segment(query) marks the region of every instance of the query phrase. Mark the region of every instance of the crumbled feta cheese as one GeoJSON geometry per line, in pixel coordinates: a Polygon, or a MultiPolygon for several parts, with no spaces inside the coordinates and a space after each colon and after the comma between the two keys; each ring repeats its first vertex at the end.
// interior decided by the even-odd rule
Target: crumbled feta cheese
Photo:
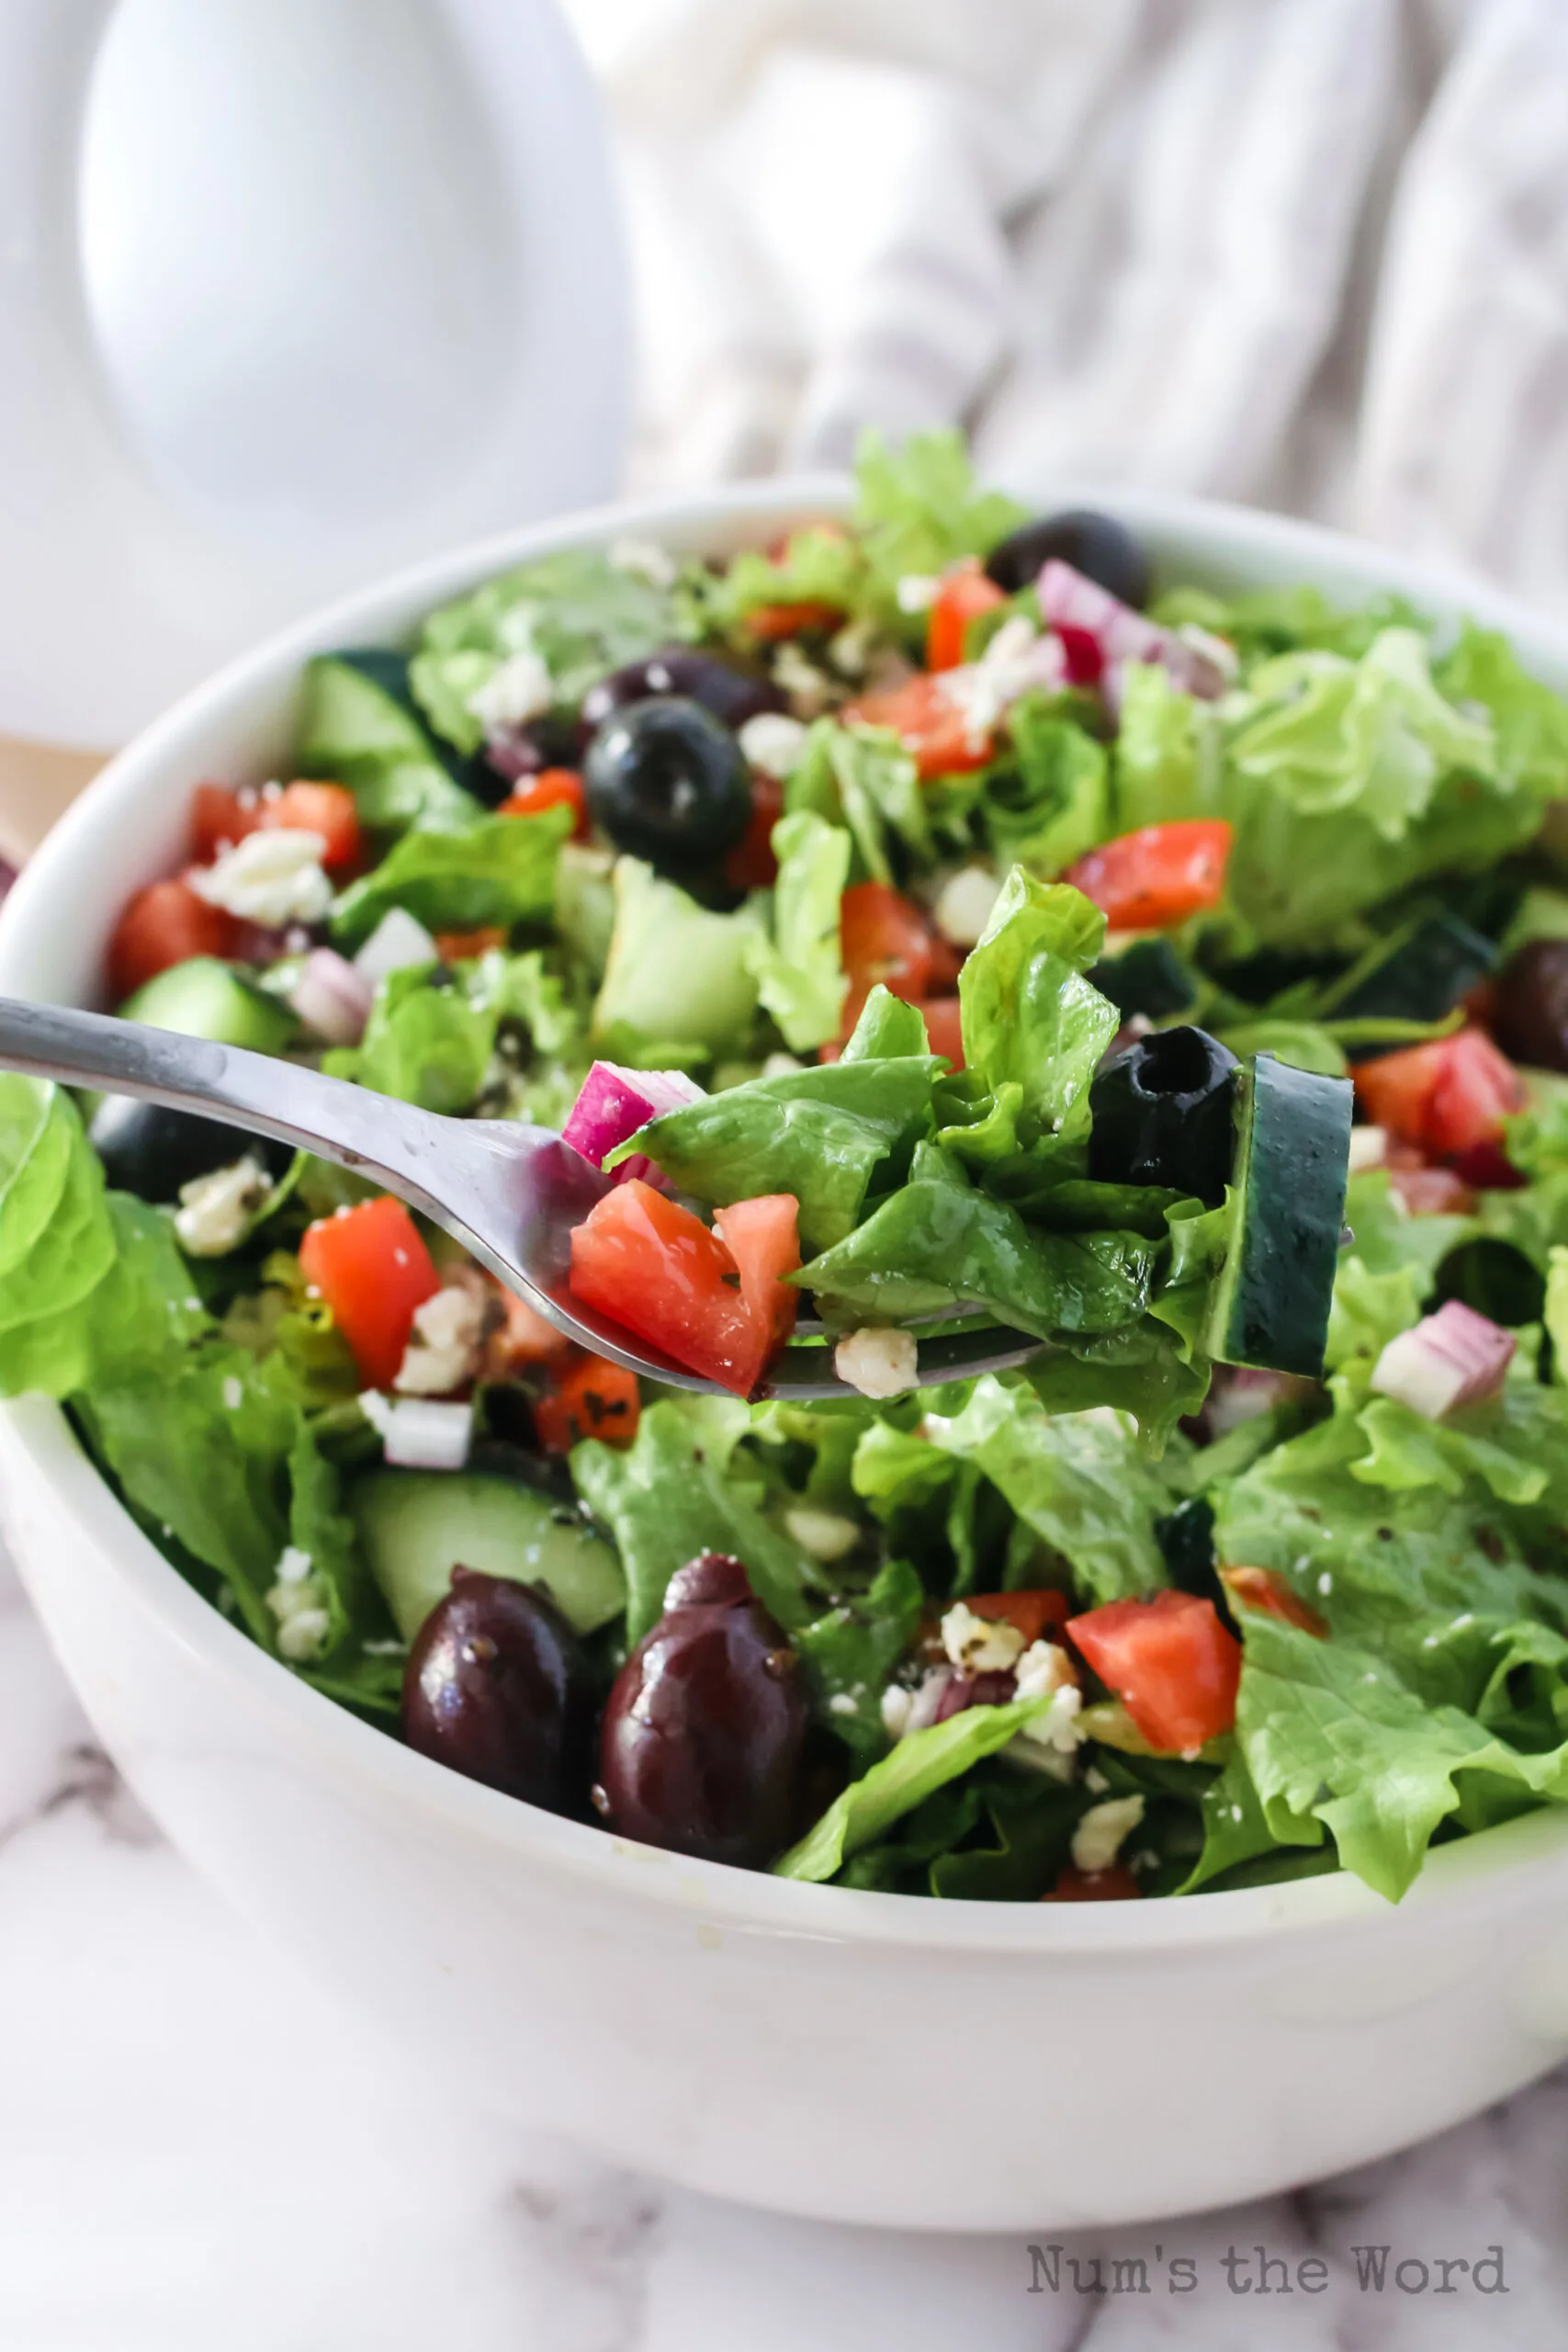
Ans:
{"type": "Polygon", "coordinates": [[[483,1301],[468,1288],[447,1285],[424,1301],[413,1313],[412,1334],[393,1385],[400,1394],[426,1396],[445,1396],[472,1376],[477,1351],[482,1339],[485,1316],[483,1301]]]}
{"type": "Polygon", "coordinates": [[[292,1662],[306,1662],[319,1656],[330,1631],[330,1618],[325,1609],[316,1608],[299,1611],[280,1623],[277,1639],[280,1654],[292,1662]]]}
{"type": "Polygon", "coordinates": [[[834,1353],[835,1372],[840,1380],[862,1394],[874,1398],[888,1397],[904,1393],[918,1385],[918,1346],[913,1333],[891,1328],[863,1327],[838,1341],[834,1353]]]}
{"type": "Polygon", "coordinates": [[[1349,1173],[1356,1174],[1382,1167],[1386,1161],[1387,1143],[1386,1130],[1375,1125],[1355,1125],[1350,1132],[1348,1166],[1349,1173]]]}
{"type": "Polygon", "coordinates": [[[835,1692],[828,1700],[828,1709],[830,1713],[842,1717],[854,1715],[857,1711],[857,1703],[854,1698],[846,1692],[835,1692]]]}
{"type": "Polygon", "coordinates": [[[809,661],[795,642],[786,639],[779,648],[773,662],[773,679],[789,696],[798,718],[815,718],[826,707],[832,695],[832,684],[824,672],[809,661]]]}
{"type": "Polygon", "coordinates": [[[779,1050],[768,1055],[762,1065],[761,1075],[765,1080],[798,1073],[805,1066],[799,1058],[786,1051],[779,1050]]]}
{"type": "Polygon", "coordinates": [[[1050,1695],[1050,1702],[1041,1714],[1022,1727],[1021,1739],[1067,1757],[1081,1744],[1085,1735],[1077,1719],[1083,1702],[1071,1660],[1060,1645],[1042,1640],[1032,1645],[1019,1660],[1015,1672],[1015,1695],[1021,1699],[1050,1695]]]}
{"type": "Polygon", "coordinates": [[[942,589],[940,576],[931,575],[907,574],[898,579],[896,589],[896,599],[900,611],[909,616],[929,610],[942,589]]]}
{"type": "Polygon", "coordinates": [[[899,1685],[890,1683],[883,1691],[880,1705],[880,1712],[883,1727],[891,1740],[897,1741],[903,1736],[908,1728],[913,1702],[913,1692],[899,1685]]]}
{"type": "Polygon", "coordinates": [[[221,1386],[222,1400],[226,1409],[231,1412],[240,1410],[243,1401],[243,1385],[237,1376],[230,1375],[223,1380],[221,1386]]]}
{"type": "MultiPolygon", "coordinates": [[[[1105,1773],[1097,1766],[1090,1765],[1086,1770],[1084,1776],[1084,1784],[1092,1793],[1102,1794],[1110,1789],[1111,1783],[1105,1773]]],[[[1236,1817],[1240,1818],[1239,1810],[1236,1817]]]]}
{"type": "Polygon", "coordinates": [[[221,854],[210,867],[193,871],[186,876],[190,888],[206,901],[239,918],[273,929],[321,922],[331,906],[334,891],[321,865],[327,842],[321,833],[281,828],[271,828],[252,832],[221,854]]]}
{"type": "Polygon", "coordinates": [[[227,1254],[243,1238],[258,1208],[271,1188],[267,1172],[257,1159],[248,1155],[233,1164],[194,1179],[181,1187],[175,1220],[176,1238],[190,1256],[213,1257],[227,1254]]]}
{"type": "Polygon", "coordinates": [[[500,663],[488,679],[467,698],[467,708],[480,723],[488,736],[494,736],[509,727],[520,725],[549,709],[555,695],[548,668],[532,643],[523,645],[500,663]]]}
{"type": "Polygon", "coordinates": [[[1078,1823],[1071,1841],[1071,1860],[1077,1869],[1088,1875],[1109,1869],[1115,1861],[1124,1838],[1142,1822],[1145,1800],[1140,1794],[1107,1800],[1089,1808],[1078,1823]]]}
{"type": "Polygon", "coordinates": [[[874,635],[874,624],[862,617],[848,623],[840,628],[829,642],[827,651],[838,670],[857,680],[864,675],[874,635]]]}
{"type": "Polygon", "coordinates": [[[286,1546],[277,1562],[276,1573],[278,1583],[286,1585],[296,1585],[303,1582],[311,1573],[312,1556],[296,1545],[286,1546]]]}
{"type": "Polygon", "coordinates": [[[750,765],[779,782],[787,779],[799,759],[808,733],[801,720],[781,712],[759,712],[744,722],[737,736],[743,755],[750,765]]]}
{"type": "Polygon", "coordinates": [[[807,1506],[795,1506],[786,1511],[784,1523],[792,1539],[814,1557],[824,1562],[837,1561],[855,1547],[861,1536],[857,1522],[840,1514],[807,1506]]]}
{"type": "Polygon", "coordinates": [[[366,1657],[403,1657],[407,1651],[407,1644],[396,1637],[380,1639],[364,1639],[360,1645],[362,1652],[366,1657]]]}
{"type": "Polygon", "coordinates": [[[438,951],[434,936],[416,918],[401,908],[390,908],[354,957],[354,965],[374,986],[398,970],[437,960],[438,951]]]}
{"type": "Polygon", "coordinates": [[[473,1429],[472,1403],[450,1403],[412,1396],[393,1400],[374,1390],[361,1392],[357,1400],[363,1414],[382,1439],[387,1463],[396,1465],[460,1471],[467,1464],[473,1429]]]}
{"type": "Polygon", "coordinates": [[[932,912],[937,927],[947,940],[957,946],[973,947],[982,937],[1001,890],[1001,879],[991,867],[972,864],[957,870],[944,881],[936,898],[932,912]]]}
{"type": "Polygon", "coordinates": [[[653,542],[625,537],[613,542],[607,551],[606,560],[613,569],[645,579],[656,587],[668,588],[674,585],[680,569],[673,557],[663,548],[653,542]]]}
{"type": "Polygon", "coordinates": [[[265,1595],[266,1605],[278,1623],[277,1646],[282,1656],[297,1664],[318,1657],[330,1633],[330,1616],[320,1580],[311,1577],[311,1556],[293,1545],[286,1547],[276,1565],[276,1581],[265,1595]]]}
{"type": "Polygon", "coordinates": [[[1319,1575],[1317,1580],[1317,1589],[1321,1596],[1326,1596],[1331,1593],[1333,1587],[1333,1579],[1331,1571],[1324,1570],[1319,1575]]]}
{"type": "Polygon", "coordinates": [[[978,660],[936,674],[937,689],[962,712],[972,748],[983,751],[1007,707],[1032,687],[1056,690],[1066,680],[1066,664],[1060,640],[1054,636],[1042,637],[1028,616],[1017,614],[1003,624],[978,660]]]}
{"type": "Polygon", "coordinates": [[[944,1693],[953,1678],[950,1667],[943,1665],[929,1668],[909,1698],[909,1705],[904,1723],[904,1731],[906,1735],[926,1728],[934,1722],[944,1693]]]}
{"type": "Polygon", "coordinates": [[[940,1631],[943,1647],[953,1668],[967,1673],[1011,1670],[1026,1647],[1021,1633],[1005,1620],[989,1620],[976,1614],[963,1601],[957,1601],[942,1615],[940,1631]]]}

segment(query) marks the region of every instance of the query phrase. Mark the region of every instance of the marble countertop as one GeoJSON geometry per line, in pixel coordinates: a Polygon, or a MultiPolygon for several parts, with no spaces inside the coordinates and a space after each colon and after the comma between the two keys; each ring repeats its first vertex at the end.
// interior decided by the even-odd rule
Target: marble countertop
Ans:
{"type": "Polygon", "coordinates": [[[438,2343],[469,2352],[923,2352],[983,2343],[988,2352],[1143,2352],[1143,2346],[1478,2352],[1560,2342],[1568,2297],[1568,2069],[1484,2117],[1396,2160],[1257,2206],[1031,2251],[1022,2238],[916,2238],[782,2221],[661,2188],[466,2112],[400,2064],[239,1924],[162,1839],[94,1743],[8,1566],[0,1557],[0,2344],[9,2352],[406,2352],[438,2343]],[[1355,2246],[1389,2246],[1382,2289],[1359,2279],[1355,2246]],[[1501,2274],[1452,2267],[1439,2295],[1440,2260],[1483,2261],[1500,2246],[1501,2274]],[[1278,2259],[1258,2294],[1258,2247],[1278,2259]]]}

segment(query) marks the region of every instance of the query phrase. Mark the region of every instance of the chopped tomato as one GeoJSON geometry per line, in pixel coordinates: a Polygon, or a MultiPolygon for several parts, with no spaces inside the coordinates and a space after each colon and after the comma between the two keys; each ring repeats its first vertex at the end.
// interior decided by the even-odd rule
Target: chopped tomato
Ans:
{"type": "Polygon", "coordinates": [[[483,926],[470,931],[442,931],[433,934],[440,958],[448,964],[472,959],[506,945],[509,934],[502,926],[483,926]]]}
{"type": "Polygon", "coordinates": [[[181,880],[164,880],[136,893],[126,906],[111,937],[107,959],[110,988],[117,1001],[124,999],[161,972],[195,956],[234,956],[243,930],[227,911],[211,905],[181,880]]]}
{"type": "Polygon", "coordinates": [[[508,798],[495,811],[502,817],[536,816],[550,807],[568,806],[575,812],[573,840],[586,841],[590,831],[583,780],[578,772],[565,768],[547,768],[516,782],[508,798]]]}
{"type": "Polygon", "coordinates": [[[1222,1583],[1232,1599],[1241,1605],[1278,1618],[1318,1638],[1325,1638],[1330,1631],[1325,1618],[1300,1599],[1278,1573],[1257,1566],[1225,1566],[1219,1571],[1222,1583]]]}
{"type": "MultiPolygon", "coordinates": [[[[571,1235],[571,1294],[692,1370],[743,1396],[756,1388],[773,1350],[773,1326],[758,1319],[747,1299],[737,1259],[725,1242],[696,1216],[642,1181],[635,1178],[605,1194],[571,1235]]],[[[754,1297],[764,1260],[761,1243],[751,1271],[754,1297]]]]}
{"type": "Polygon", "coordinates": [[[795,1195],[784,1193],[746,1200],[715,1211],[714,1226],[739,1271],[741,1297],[758,1329],[766,1334],[769,1354],[787,1341],[794,1329],[801,1294],[783,1278],[799,1270],[798,1203],[795,1195]]]}
{"type": "Polygon", "coordinates": [[[570,1352],[572,1342],[523,1299],[497,1285],[496,1290],[504,1318],[485,1340],[482,1369],[485,1379],[501,1380],[513,1376],[519,1369],[559,1360],[570,1352]]]}
{"type": "Polygon", "coordinates": [[[892,729],[913,756],[921,779],[971,771],[985,765],[992,754],[993,743],[989,731],[973,734],[963,707],[944,688],[942,678],[920,673],[897,687],[867,695],[846,706],[840,717],[846,722],[892,729]]]}
{"type": "Polygon", "coordinates": [[[223,850],[259,830],[288,830],[316,832],[323,838],[322,865],[333,871],[357,864],[364,846],[356,806],[352,791],[335,783],[296,780],[282,789],[233,791],[210,782],[198,786],[192,800],[192,852],[198,863],[211,863],[223,850]]]}
{"type": "Polygon", "coordinates": [[[965,662],[967,632],[971,622],[1007,601],[1004,592],[984,573],[976,559],[945,575],[927,615],[926,665],[930,673],[956,668],[965,662]]]}
{"type": "Polygon", "coordinates": [[[885,883],[870,881],[848,887],[840,899],[840,955],[849,983],[841,1018],[841,1036],[849,1037],[874,986],[880,982],[904,1001],[918,1003],[926,996],[931,974],[933,933],[922,910],[885,883]]]}
{"type": "Polygon", "coordinates": [[[931,1052],[945,1057],[955,1069],[964,1068],[963,1046],[960,1001],[955,996],[923,1000],[919,1008],[924,1020],[931,1052]]]}
{"type": "Polygon", "coordinates": [[[973,1614],[989,1621],[1009,1623],[1031,1645],[1041,1639],[1051,1630],[1057,1630],[1066,1624],[1071,1610],[1066,1595],[1051,1588],[1032,1589],[970,1596],[966,1604],[973,1614]]]}
{"type": "Polygon", "coordinates": [[[1168,1589],[1147,1599],[1112,1602],[1068,1621],[1066,1634],[1092,1668],[1122,1702],[1134,1726],[1156,1751],[1179,1753],[1194,1749],[1233,1727],[1241,1660],[1240,1645],[1222,1623],[1212,1600],[1168,1589]]]}
{"type": "Polygon", "coordinates": [[[1078,1902],[1136,1899],[1143,1893],[1134,1873],[1126,1865],[1117,1861],[1100,1871],[1086,1872],[1070,1864],[1062,1869],[1054,1887],[1040,1899],[1046,1902],[1078,1902]]]}
{"type": "Polygon", "coordinates": [[[355,1355],[360,1375],[367,1387],[385,1388],[394,1382],[409,1341],[415,1310],[441,1287],[440,1279],[409,1210],[398,1200],[386,1194],[310,1225],[299,1246],[299,1261],[306,1279],[325,1300],[355,1355]]]}
{"type": "Polygon", "coordinates": [[[755,606],[745,615],[745,628],[757,642],[774,643],[804,633],[826,631],[836,628],[844,617],[840,608],[820,599],[806,599],[755,606]]]}
{"type": "Polygon", "coordinates": [[[533,1401],[534,1430],[543,1449],[552,1453],[566,1453],[581,1439],[597,1438],[615,1447],[630,1446],[636,1436],[641,1411],[637,1377],[630,1370],[592,1353],[585,1353],[561,1370],[552,1391],[533,1401]]]}
{"type": "Polygon", "coordinates": [[[784,809],[784,786],[779,780],[755,770],[751,775],[752,810],[746,832],[725,861],[726,881],[738,889],[770,888],[777,876],[778,865],[772,846],[772,832],[784,809]]]}
{"type": "Polygon", "coordinates": [[[1451,1170],[1466,1187],[1477,1191],[1503,1190],[1509,1191],[1523,1189],[1529,1180],[1509,1161],[1498,1143],[1488,1140],[1469,1147],[1454,1155],[1450,1164],[1451,1170]]]}
{"type": "Polygon", "coordinates": [[[1357,1093],[1371,1119],[1393,1136],[1442,1159],[1454,1158],[1480,1145],[1501,1145],[1504,1118],[1523,1107],[1527,1092],[1517,1071],[1482,1030],[1468,1027],[1449,1037],[1385,1055],[1352,1069],[1357,1093]]]}
{"type": "Polygon", "coordinates": [[[1216,905],[1222,894],[1234,829],[1224,820],[1189,820],[1145,827],[1101,845],[1076,862],[1061,878],[1077,888],[1106,913],[1110,928],[1126,930],[1167,929],[1216,905]]]}

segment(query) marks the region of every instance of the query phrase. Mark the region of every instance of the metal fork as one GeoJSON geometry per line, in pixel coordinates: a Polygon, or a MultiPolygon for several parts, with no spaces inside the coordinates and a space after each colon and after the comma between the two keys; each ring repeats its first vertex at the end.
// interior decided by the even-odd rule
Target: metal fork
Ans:
{"type": "MultiPolygon", "coordinates": [[[[569,1338],[642,1375],[694,1391],[723,1392],[572,1297],[568,1287],[570,1235],[612,1182],[552,1131],[517,1123],[467,1120],[432,1114],[288,1061],[97,1014],[0,999],[0,1066],[67,1084],[127,1094],[279,1140],[360,1174],[401,1198],[457,1239],[496,1277],[569,1338]]],[[[1015,1367],[1039,1351],[1040,1340],[991,1328],[967,1331],[952,1328],[982,1310],[967,1307],[930,1322],[919,1339],[918,1379],[921,1386],[1015,1367]]],[[[774,1360],[761,1395],[805,1401],[854,1394],[835,1374],[820,1321],[806,1317],[797,1325],[798,1340],[774,1360]]]]}

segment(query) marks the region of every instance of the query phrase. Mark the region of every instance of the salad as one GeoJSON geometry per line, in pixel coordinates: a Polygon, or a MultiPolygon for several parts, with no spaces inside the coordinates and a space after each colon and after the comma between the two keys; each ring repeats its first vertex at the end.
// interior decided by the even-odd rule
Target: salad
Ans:
{"type": "Polygon", "coordinates": [[[286,1668],[424,1753],[512,1795],[680,1852],[853,1887],[991,1900],[1150,1898],[1348,1869],[1397,1899],[1429,1847],[1568,1794],[1568,709],[1479,628],[1439,628],[1393,597],[1340,612],[1309,586],[1231,594],[1166,580],[1111,517],[1032,514],[976,484],[955,436],[863,449],[853,512],[712,564],[634,542],[547,555],[432,613],[410,646],[342,649],[307,665],[289,781],[195,784],[185,866],[130,899],[107,948],[107,997],[136,1020],[308,1062],[425,1109],[553,1127],[615,1179],[572,1239],[571,1293],[715,1385],[705,1394],[646,1382],[576,1347],[400,1204],[337,1168],[186,1115],[0,1076],[0,1390],[62,1398],[91,1458],[172,1564],[286,1668]],[[1041,1343],[1018,1372],[915,1387],[917,1333],[957,1311],[1041,1343]],[[806,1300],[849,1392],[814,1405],[768,1396],[768,1369],[806,1300]]]}

